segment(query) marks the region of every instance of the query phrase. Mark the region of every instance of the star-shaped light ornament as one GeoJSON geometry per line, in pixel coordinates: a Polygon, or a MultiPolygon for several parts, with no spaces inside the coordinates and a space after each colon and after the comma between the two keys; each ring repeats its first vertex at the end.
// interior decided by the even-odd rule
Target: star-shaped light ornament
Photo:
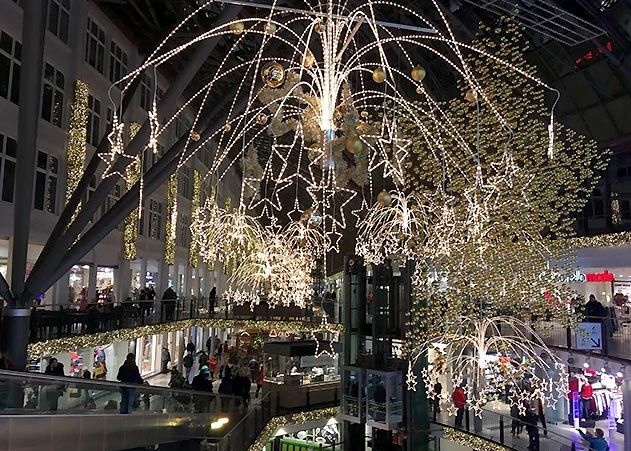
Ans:
{"type": "Polygon", "coordinates": [[[416,391],[417,381],[417,377],[414,373],[412,365],[412,364],[411,360],[408,364],[408,367],[406,380],[407,386],[409,391],[416,391]]]}
{"type": "Polygon", "coordinates": [[[328,322],[327,315],[326,313],[323,313],[321,322],[321,326],[316,332],[323,334],[327,333],[330,339],[327,347],[320,347],[320,341],[314,333],[314,339],[316,343],[315,357],[317,358],[323,355],[328,355],[329,357],[333,357],[337,354],[334,348],[334,343],[333,336],[336,336],[338,334],[333,330],[332,330],[328,322]]]}
{"type": "Polygon", "coordinates": [[[118,116],[114,113],[112,120],[112,128],[108,136],[108,140],[110,144],[109,151],[97,154],[105,162],[106,166],[102,175],[103,179],[113,176],[118,176],[125,180],[129,185],[130,183],[125,170],[121,171],[114,170],[114,166],[119,157],[129,160],[125,167],[134,160],[133,156],[124,153],[124,123],[119,121],[118,116]]]}
{"type": "Polygon", "coordinates": [[[371,154],[368,166],[368,171],[372,173],[378,168],[383,166],[384,178],[389,178],[398,186],[403,186],[405,182],[405,162],[408,156],[408,149],[411,144],[411,140],[403,137],[401,132],[399,131],[396,118],[389,119],[384,113],[380,132],[377,135],[367,134],[360,136],[367,146],[371,142],[375,142],[373,151],[371,154]]]}

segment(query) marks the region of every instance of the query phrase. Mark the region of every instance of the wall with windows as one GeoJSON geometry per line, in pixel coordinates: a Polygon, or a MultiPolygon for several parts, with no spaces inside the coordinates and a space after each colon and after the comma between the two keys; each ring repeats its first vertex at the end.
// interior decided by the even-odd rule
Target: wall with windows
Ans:
{"type": "MultiPolygon", "coordinates": [[[[110,95],[117,104],[121,92],[111,84],[139,65],[143,58],[136,47],[98,7],[97,3],[83,0],[49,0],[42,84],[40,126],[38,136],[38,151],[34,173],[34,189],[29,256],[29,262],[33,264],[63,208],[67,174],[66,155],[67,136],[76,79],[85,82],[89,88],[86,159],[90,160],[113,118],[113,107],[110,95]]],[[[211,148],[189,161],[178,175],[178,219],[176,229],[176,262],[170,267],[164,264],[165,223],[171,216],[167,210],[166,187],[162,187],[145,199],[137,244],[138,259],[131,262],[123,260],[122,251],[123,243],[122,224],[76,264],[76,270],[71,271],[46,294],[46,302],[57,304],[78,298],[78,293],[71,297],[69,288],[73,279],[77,287],[87,286],[90,299],[98,296],[98,274],[102,275],[103,283],[113,284],[117,299],[132,293],[136,278],[139,285],[154,283],[157,290],[172,285],[183,294],[207,295],[214,281],[226,278],[220,273],[214,273],[202,263],[196,270],[189,266],[190,222],[194,169],[204,174],[211,161],[211,148]]],[[[10,252],[13,223],[17,126],[21,61],[22,13],[20,3],[13,0],[0,0],[0,150],[0,215],[8,220],[0,221],[0,270],[10,273],[10,252]]],[[[134,122],[143,123],[154,100],[160,100],[170,85],[161,74],[147,73],[143,78],[135,97],[122,120],[127,123],[134,122]]],[[[148,171],[163,152],[189,129],[192,123],[192,116],[175,122],[166,135],[160,138],[158,156],[147,150],[143,156],[143,170],[148,171]]],[[[92,220],[97,221],[126,191],[125,183],[121,179],[92,220]]],[[[230,191],[234,200],[238,198],[240,186],[236,172],[237,182],[229,182],[220,192],[230,191]]],[[[84,196],[87,200],[100,181],[100,174],[96,175],[84,196]]]]}

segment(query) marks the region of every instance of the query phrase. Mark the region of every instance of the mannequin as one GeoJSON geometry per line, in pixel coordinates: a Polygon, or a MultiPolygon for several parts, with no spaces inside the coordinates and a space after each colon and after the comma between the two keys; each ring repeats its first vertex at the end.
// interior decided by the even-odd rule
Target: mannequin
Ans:
{"type": "Polygon", "coordinates": [[[591,385],[585,377],[580,377],[581,387],[580,386],[581,409],[581,417],[585,419],[590,419],[590,402],[593,397],[593,389],[591,385]]]}

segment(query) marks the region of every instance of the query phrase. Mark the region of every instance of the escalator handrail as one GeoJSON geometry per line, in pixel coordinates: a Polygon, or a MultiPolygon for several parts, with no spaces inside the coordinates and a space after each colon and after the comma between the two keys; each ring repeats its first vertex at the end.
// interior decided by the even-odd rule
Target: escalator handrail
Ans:
{"type": "Polygon", "coordinates": [[[231,400],[241,399],[240,397],[211,392],[197,391],[192,389],[182,388],[176,388],[118,382],[93,379],[86,379],[77,377],[48,375],[44,374],[28,372],[22,372],[6,370],[0,370],[0,380],[5,381],[8,379],[18,381],[25,382],[29,379],[42,382],[42,384],[71,384],[97,390],[99,386],[106,390],[113,391],[122,388],[131,388],[155,394],[192,396],[191,395],[231,400]]]}

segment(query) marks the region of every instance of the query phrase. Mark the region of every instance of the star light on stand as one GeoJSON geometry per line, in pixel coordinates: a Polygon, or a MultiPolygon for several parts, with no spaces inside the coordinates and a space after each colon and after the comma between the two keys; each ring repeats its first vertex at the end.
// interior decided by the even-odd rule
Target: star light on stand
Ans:
{"type": "Polygon", "coordinates": [[[411,362],[408,362],[408,369],[407,371],[406,382],[408,390],[412,391],[416,391],[417,381],[417,377],[414,373],[411,362]]]}

